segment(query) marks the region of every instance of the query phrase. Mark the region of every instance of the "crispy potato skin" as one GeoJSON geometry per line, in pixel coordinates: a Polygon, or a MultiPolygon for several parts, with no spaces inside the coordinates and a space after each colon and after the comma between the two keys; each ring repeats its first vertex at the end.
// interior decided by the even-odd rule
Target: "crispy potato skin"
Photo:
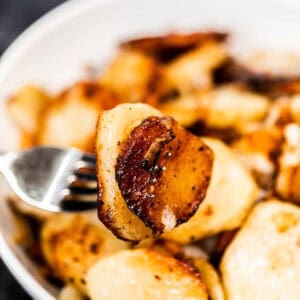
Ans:
{"type": "Polygon", "coordinates": [[[42,119],[41,127],[39,133],[38,133],[37,144],[44,145],[48,145],[64,147],[75,147],[86,151],[93,152],[95,145],[95,130],[98,116],[102,110],[111,108],[118,102],[117,98],[108,90],[94,83],[88,82],[79,82],[65,91],[50,105],[48,107],[42,119]]]}
{"type": "Polygon", "coordinates": [[[98,214],[99,218],[118,238],[135,242],[151,237],[153,233],[136,215],[129,210],[120,190],[116,180],[115,167],[122,142],[127,139],[128,135],[132,129],[142,122],[142,120],[150,116],[162,116],[159,111],[145,104],[120,104],[113,109],[102,113],[99,118],[97,128],[97,141],[96,145],[97,163],[97,178],[99,185],[98,206],[98,214]]]}
{"type": "Polygon", "coordinates": [[[90,269],[87,275],[87,284],[91,299],[96,300],[100,299],[113,300],[122,299],[127,300],[132,299],[157,300],[161,299],[168,300],[183,300],[196,299],[203,300],[208,299],[206,290],[200,278],[199,274],[193,267],[159,251],[151,249],[139,249],[135,250],[122,251],[118,254],[108,257],[98,263],[90,269]]]}
{"type": "Polygon", "coordinates": [[[215,32],[197,32],[189,34],[184,34],[172,33],[167,35],[161,36],[155,36],[132,40],[124,42],[119,46],[124,49],[131,49],[140,51],[152,56],[159,61],[165,63],[194,48],[201,44],[211,41],[224,42],[227,37],[227,33],[215,32]]]}
{"type": "Polygon", "coordinates": [[[121,151],[116,163],[116,176],[120,189],[129,209],[137,215],[147,226],[151,227],[155,234],[165,232],[186,221],[194,214],[202,200],[204,199],[211,175],[213,158],[213,152],[199,138],[194,136],[178,125],[176,121],[169,117],[149,117],[133,130],[121,146],[121,151]],[[171,214],[172,220],[165,220],[165,214],[171,214]]]}
{"type": "Polygon", "coordinates": [[[109,231],[96,220],[95,213],[89,213],[87,214],[62,214],[51,217],[45,224],[42,229],[41,236],[41,244],[43,253],[45,258],[55,275],[67,283],[73,284],[84,293],[86,293],[85,274],[88,269],[95,263],[104,256],[112,253],[118,250],[125,249],[129,246],[126,243],[116,239],[109,231]]]}

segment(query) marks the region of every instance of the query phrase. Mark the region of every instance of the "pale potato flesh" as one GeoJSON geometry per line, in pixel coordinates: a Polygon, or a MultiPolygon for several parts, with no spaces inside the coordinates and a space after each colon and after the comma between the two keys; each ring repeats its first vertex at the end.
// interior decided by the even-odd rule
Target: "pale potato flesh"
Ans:
{"type": "Polygon", "coordinates": [[[215,158],[213,168],[212,178],[204,200],[193,217],[185,223],[180,225],[170,232],[165,234],[164,237],[181,243],[186,244],[194,240],[213,235],[222,231],[229,230],[239,227],[249,212],[258,195],[258,189],[253,179],[249,173],[241,164],[227,146],[218,140],[210,138],[203,138],[204,142],[213,150],[215,158]]]}
{"type": "Polygon", "coordinates": [[[242,129],[247,124],[262,120],[266,114],[270,104],[267,98],[249,91],[244,90],[233,85],[226,86],[222,86],[210,91],[204,91],[198,101],[198,108],[201,112],[200,117],[205,123],[208,126],[216,128],[234,128],[238,130],[242,129]]]}
{"type": "Polygon", "coordinates": [[[147,249],[122,251],[117,254],[108,257],[100,261],[89,270],[86,277],[89,294],[92,300],[98,300],[102,299],[109,300],[130,300],[134,299],[153,300],[201,300],[208,299],[206,290],[202,282],[198,273],[189,266],[174,258],[158,251],[147,249]]]}
{"type": "Polygon", "coordinates": [[[99,119],[97,129],[97,140],[96,147],[98,170],[98,176],[99,184],[101,188],[100,192],[99,201],[101,201],[99,209],[99,216],[103,223],[116,235],[121,239],[137,241],[153,236],[151,229],[146,227],[142,221],[128,209],[124,199],[121,194],[118,184],[116,181],[115,168],[120,149],[120,144],[128,135],[134,127],[140,124],[142,120],[150,116],[158,116],[162,115],[159,111],[145,104],[122,104],[109,111],[103,112],[99,119]]]}
{"type": "Polygon", "coordinates": [[[300,276],[300,254],[299,247],[300,225],[300,209],[296,206],[275,200],[271,200],[257,205],[249,216],[247,220],[227,249],[221,263],[221,268],[226,297],[231,300],[252,300],[256,299],[263,300],[268,300],[272,299],[285,300],[285,299],[294,300],[300,299],[300,288],[299,284],[300,276]]]}
{"type": "Polygon", "coordinates": [[[207,289],[209,297],[212,300],[224,300],[224,293],[222,284],[221,279],[219,275],[212,265],[204,259],[197,258],[192,262],[200,273],[202,279],[207,289]]]}

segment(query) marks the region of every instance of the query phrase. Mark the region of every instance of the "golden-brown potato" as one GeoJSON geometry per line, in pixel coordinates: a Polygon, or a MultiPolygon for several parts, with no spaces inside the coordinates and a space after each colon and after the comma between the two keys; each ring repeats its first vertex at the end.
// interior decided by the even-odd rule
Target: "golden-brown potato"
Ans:
{"type": "Polygon", "coordinates": [[[190,266],[172,257],[157,251],[146,249],[132,250],[122,251],[117,254],[107,257],[100,261],[89,270],[86,277],[88,290],[90,296],[92,300],[104,299],[109,300],[127,300],[131,299],[156,300],[190,300],[194,299],[201,300],[207,299],[207,293],[198,273],[190,266]]]}
{"type": "Polygon", "coordinates": [[[171,90],[175,89],[183,92],[187,92],[203,88],[211,87],[213,83],[212,71],[226,59],[227,55],[224,48],[221,43],[211,41],[204,44],[180,56],[169,64],[165,66],[163,73],[166,86],[171,90]]]}
{"type": "Polygon", "coordinates": [[[300,275],[300,254],[299,247],[300,225],[300,209],[294,205],[288,204],[275,200],[271,200],[257,205],[249,216],[242,228],[235,237],[227,249],[221,263],[221,269],[225,292],[226,299],[236,300],[271,299],[300,299],[300,289],[299,285],[300,275]]]}
{"type": "Polygon", "coordinates": [[[37,143],[43,145],[49,145],[63,147],[75,147],[87,151],[94,152],[95,142],[96,125],[98,117],[102,110],[113,107],[117,101],[114,95],[104,88],[92,83],[80,82],[71,87],[59,96],[47,109],[43,117],[41,127],[39,133],[37,143]]]}
{"type": "Polygon", "coordinates": [[[223,288],[219,274],[216,271],[213,266],[204,259],[195,259],[193,262],[196,269],[200,272],[201,278],[203,281],[207,289],[208,293],[209,299],[214,300],[224,300],[224,293],[223,288]]]}
{"type": "Polygon", "coordinates": [[[240,163],[229,148],[219,140],[208,138],[203,138],[204,142],[213,150],[215,159],[214,161],[212,177],[206,196],[193,217],[185,223],[180,225],[170,232],[164,235],[165,238],[173,240],[183,244],[186,244],[192,241],[224,231],[233,229],[239,227],[247,215],[258,195],[258,189],[253,179],[247,171],[240,163]]]}
{"type": "Polygon", "coordinates": [[[95,212],[83,214],[62,214],[54,216],[48,220],[42,228],[41,237],[41,244],[43,253],[46,260],[54,274],[65,282],[72,284],[84,293],[86,292],[85,273],[91,266],[104,256],[109,255],[119,250],[129,248],[128,244],[115,238],[97,219],[95,212]]]}
{"type": "Polygon", "coordinates": [[[99,80],[100,84],[110,89],[118,95],[121,103],[130,102],[145,102],[147,97],[155,90],[156,81],[159,75],[158,67],[153,59],[139,52],[133,51],[121,51],[101,76],[99,80]]]}
{"type": "Polygon", "coordinates": [[[39,126],[39,122],[42,114],[45,109],[50,102],[51,98],[45,91],[40,88],[33,85],[26,85],[21,88],[10,100],[7,104],[8,111],[10,115],[13,120],[22,131],[29,135],[35,134],[39,126]]]}
{"type": "Polygon", "coordinates": [[[192,94],[184,95],[168,101],[158,106],[158,108],[164,115],[171,116],[181,125],[185,127],[190,127],[199,120],[199,107],[197,97],[194,93],[192,94]]]}
{"type": "Polygon", "coordinates": [[[160,117],[160,113],[148,106],[140,104],[121,105],[110,111],[103,113],[100,118],[97,131],[97,149],[98,179],[101,189],[99,195],[99,216],[103,223],[115,233],[118,237],[129,240],[141,240],[155,234],[159,234],[170,230],[177,225],[185,221],[194,213],[205,194],[210,177],[212,165],[212,154],[210,150],[200,139],[195,137],[176,124],[171,117],[160,117]]]}
{"type": "Polygon", "coordinates": [[[203,92],[201,96],[198,97],[199,108],[201,111],[200,117],[205,123],[208,126],[216,128],[234,128],[239,130],[249,123],[260,121],[265,117],[270,104],[267,98],[240,88],[234,85],[228,85],[226,86],[222,86],[213,90],[203,92]]]}
{"type": "Polygon", "coordinates": [[[261,187],[267,190],[273,188],[274,177],[276,170],[276,160],[281,150],[281,146],[283,142],[283,137],[282,130],[277,127],[274,126],[270,127],[260,127],[245,133],[232,146],[235,152],[238,156],[245,167],[250,170],[261,187]]]}
{"type": "Polygon", "coordinates": [[[160,62],[165,63],[170,61],[174,59],[180,55],[197,47],[211,41],[220,42],[224,42],[227,37],[227,33],[215,32],[197,32],[189,34],[173,33],[161,36],[156,36],[141,38],[124,42],[121,44],[121,48],[126,49],[142,51],[144,53],[153,57],[160,62]]]}
{"type": "Polygon", "coordinates": [[[182,127],[171,117],[153,117],[145,118],[142,123],[133,129],[125,140],[121,142],[119,155],[115,166],[118,185],[129,209],[141,219],[147,226],[151,228],[154,234],[159,234],[169,231],[178,225],[188,220],[194,213],[205,196],[211,175],[213,156],[212,151],[204,144],[200,138],[193,135],[182,127]]]}

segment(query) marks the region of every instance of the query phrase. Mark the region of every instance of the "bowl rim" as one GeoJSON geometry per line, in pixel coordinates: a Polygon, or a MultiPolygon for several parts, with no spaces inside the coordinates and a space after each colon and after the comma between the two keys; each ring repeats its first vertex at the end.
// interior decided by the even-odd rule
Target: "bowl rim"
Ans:
{"type": "MultiPolygon", "coordinates": [[[[137,2],[140,0],[67,0],[67,1],[59,5],[48,12],[33,23],[16,38],[0,57],[0,83],[14,64],[16,59],[31,45],[45,34],[63,23],[76,17],[84,12],[89,10],[96,6],[98,7],[105,4],[127,1],[128,2],[137,2]]],[[[34,277],[26,268],[19,259],[17,255],[12,250],[0,229],[0,255],[3,261],[15,278],[27,292],[30,295],[35,299],[51,300],[55,300],[55,297],[48,292],[34,277]]],[[[270,2],[276,2],[290,6],[300,6],[300,4],[295,0],[267,0],[270,2]]]]}

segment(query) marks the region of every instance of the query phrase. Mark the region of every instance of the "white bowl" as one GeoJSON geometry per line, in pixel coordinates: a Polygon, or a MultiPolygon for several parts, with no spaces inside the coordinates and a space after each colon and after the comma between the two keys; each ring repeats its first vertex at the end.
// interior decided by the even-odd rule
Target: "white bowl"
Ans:
{"type": "MultiPolygon", "coordinates": [[[[214,0],[186,0],[182,1],[166,0],[112,0],[73,0],[62,5],[42,18],[22,34],[9,48],[2,57],[0,63],[0,148],[8,150],[17,148],[18,136],[7,116],[5,109],[5,101],[22,84],[31,82],[42,86],[51,91],[58,91],[75,80],[84,77],[85,64],[101,67],[113,54],[115,47],[119,40],[146,34],[160,33],[172,30],[186,31],[213,28],[233,32],[232,51],[242,54],[248,53],[256,49],[264,49],[289,50],[293,52],[300,50],[300,26],[299,9],[297,1],[253,0],[249,1],[231,0],[224,1],[214,0]]],[[[7,206],[5,201],[0,201],[0,254],[11,271],[27,291],[33,298],[47,300],[54,299],[58,291],[39,276],[37,269],[14,240],[14,234],[17,230],[15,222],[7,206]]],[[[0,188],[0,198],[4,198],[9,191],[2,181],[0,188]]]]}

